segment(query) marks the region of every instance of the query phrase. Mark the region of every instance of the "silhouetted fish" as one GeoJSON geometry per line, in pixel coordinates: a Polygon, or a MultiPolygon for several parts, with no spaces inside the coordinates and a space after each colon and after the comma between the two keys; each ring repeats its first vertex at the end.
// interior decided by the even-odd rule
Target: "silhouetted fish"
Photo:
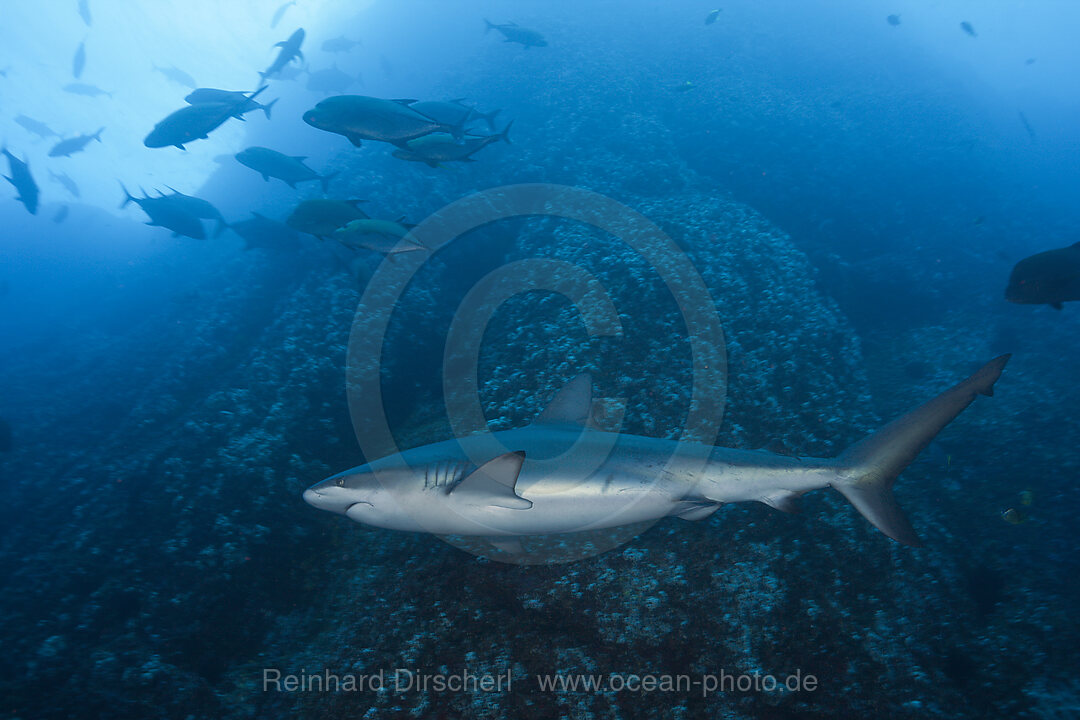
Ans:
{"type": "Polygon", "coordinates": [[[713,10],[708,13],[704,21],[706,25],[710,25],[716,22],[722,10],[718,8],[713,10]]]}
{"type": "Polygon", "coordinates": [[[197,89],[197,84],[194,78],[189,74],[181,70],[174,66],[162,67],[156,65],[152,65],[154,70],[160,73],[173,82],[193,89],[197,89]]]}
{"type": "Polygon", "coordinates": [[[39,189],[32,176],[27,163],[16,158],[4,147],[0,152],[8,158],[11,176],[4,176],[16,189],[19,193],[17,200],[22,203],[31,214],[36,214],[38,206],[39,194],[39,189]]]}
{"type": "Polygon", "coordinates": [[[50,175],[53,180],[62,184],[70,194],[77,198],[81,196],[80,190],[75,182],[65,173],[58,174],[50,169],[50,175]]]}
{"type": "Polygon", "coordinates": [[[287,66],[295,59],[303,60],[303,55],[300,48],[305,36],[305,32],[302,27],[293,33],[287,40],[279,42],[274,46],[280,48],[279,54],[272,64],[268,67],[266,71],[259,73],[261,78],[265,80],[273,76],[278,73],[287,66]]]}
{"type": "Polygon", "coordinates": [[[101,95],[106,95],[112,98],[112,93],[104,90],[96,86],[79,82],[66,84],[63,88],[64,92],[91,97],[97,97],[101,95]]]}
{"type": "Polygon", "coordinates": [[[295,249],[298,245],[299,237],[297,231],[285,224],[264,216],[256,212],[252,212],[252,218],[233,223],[228,227],[235,233],[245,240],[245,250],[260,248],[277,251],[283,251],[295,249]]]}
{"type": "Polygon", "coordinates": [[[485,33],[495,28],[504,36],[504,42],[512,42],[521,44],[527,49],[530,47],[545,47],[548,43],[539,32],[531,29],[520,27],[515,23],[495,24],[486,19],[484,20],[486,24],[485,33]]]}
{"type": "Polygon", "coordinates": [[[85,48],[85,41],[80,43],[73,58],[73,75],[76,79],[80,78],[84,68],[86,59],[85,48]]]}
{"type": "Polygon", "coordinates": [[[49,157],[67,157],[84,149],[87,144],[93,140],[101,142],[101,134],[105,128],[102,127],[95,133],[91,135],[82,135],[72,138],[62,140],[55,145],[48,153],[49,157]]]}
{"type": "Polygon", "coordinates": [[[977,34],[970,22],[965,21],[960,23],[960,26],[963,31],[972,37],[977,37],[977,34]]]}
{"type": "Polygon", "coordinates": [[[24,115],[20,114],[14,118],[14,121],[29,132],[45,139],[52,137],[59,137],[61,136],[44,123],[24,115]]]}
{"type": "Polygon", "coordinates": [[[53,217],[53,222],[58,224],[63,222],[67,219],[69,212],[69,206],[65,204],[60,207],[53,217]]]}
{"type": "Polygon", "coordinates": [[[899,14],[892,14],[886,17],[887,23],[893,26],[897,26],[901,24],[901,20],[899,14]]]}
{"type": "Polygon", "coordinates": [[[346,52],[350,51],[353,47],[361,45],[360,41],[355,41],[342,35],[339,37],[327,40],[322,44],[321,48],[324,52],[333,53],[346,52]]]}
{"type": "Polygon", "coordinates": [[[82,19],[87,26],[92,26],[92,19],[89,7],[88,0],[78,0],[78,11],[82,19]]]}
{"type": "Polygon", "coordinates": [[[1080,242],[1071,246],[1039,253],[1022,260],[1013,268],[1005,294],[1006,301],[1023,304],[1048,304],[1061,311],[1064,302],[1080,300],[1080,242]]]}
{"type": "Polygon", "coordinates": [[[271,20],[270,27],[272,29],[278,25],[288,8],[295,5],[295,0],[287,2],[278,7],[271,20]]]}

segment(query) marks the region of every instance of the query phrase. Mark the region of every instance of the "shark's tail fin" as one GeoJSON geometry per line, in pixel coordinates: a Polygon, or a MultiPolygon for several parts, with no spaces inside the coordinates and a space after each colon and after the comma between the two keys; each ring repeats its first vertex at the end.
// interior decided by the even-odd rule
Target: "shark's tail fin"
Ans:
{"type": "Polygon", "coordinates": [[[900,417],[844,451],[837,459],[840,469],[833,487],[846,497],[867,520],[888,536],[904,544],[917,546],[921,544],[907,518],[897,504],[892,493],[892,487],[897,477],[948,423],[960,414],[979,394],[992,396],[993,388],[1010,356],[1006,354],[993,359],[970,377],[914,410],[900,417]]]}

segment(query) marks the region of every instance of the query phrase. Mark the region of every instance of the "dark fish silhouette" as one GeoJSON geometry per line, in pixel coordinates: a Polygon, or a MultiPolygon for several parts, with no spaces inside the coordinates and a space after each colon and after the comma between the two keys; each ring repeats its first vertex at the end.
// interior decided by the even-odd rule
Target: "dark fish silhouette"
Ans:
{"type": "Polygon", "coordinates": [[[246,91],[231,91],[213,88],[198,88],[185,97],[185,101],[192,105],[211,103],[231,103],[236,106],[234,117],[241,118],[242,115],[255,110],[262,110],[267,119],[271,119],[271,112],[273,105],[277,102],[277,98],[264,105],[259,103],[250,97],[246,91]]]}
{"type": "Polygon", "coordinates": [[[189,88],[196,89],[197,84],[194,78],[190,75],[174,66],[165,67],[161,67],[156,65],[152,65],[154,70],[162,74],[171,81],[189,88]]]}
{"type": "Polygon", "coordinates": [[[1080,242],[1071,246],[1039,253],[1022,260],[1013,268],[1005,294],[1006,301],[1022,304],[1048,304],[1058,310],[1063,309],[1063,302],[1080,300],[1080,242]]]}
{"type": "Polygon", "coordinates": [[[274,46],[280,48],[279,54],[272,64],[268,67],[266,71],[260,73],[260,77],[264,80],[277,74],[295,59],[304,60],[303,55],[300,48],[305,36],[305,32],[302,27],[293,33],[287,40],[279,42],[274,46]]]}
{"type": "Polygon", "coordinates": [[[38,208],[39,194],[39,189],[32,176],[27,163],[14,157],[6,148],[1,148],[0,152],[7,157],[10,170],[10,176],[4,176],[6,180],[14,186],[19,194],[16,199],[23,204],[31,214],[36,214],[38,208]]]}
{"type": "Polygon", "coordinates": [[[461,134],[458,128],[444,124],[411,109],[412,100],[390,100],[358,95],[340,95],[325,99],[303,115],[304,122],[319,129],[343,135],[359,148],[362,140],[374,140],[399,145],[413,139],[435,132],[461,134]]]}
{"type": "Polygon", "coordinates": [[[362,200],[349,200],[345,201],[325,199],[314,199],[300,202],[286,221],[289,227],[297,231],[310,234],[322,239],[330,238],[334,232],[354,220],[367,219],[368,215],[356,207],[362,200]]]}
{"type": "Polygon", "coordinates": [[[213,237],[218,237],[228,226],[219,210],[208,201],[181,193],[170,187],[166,186],[172,193],[167,195],[159,191],[160,199],[171,205],[178,210],[188,213],[199,219],[214,220],[218,224],[213,237]]]}
{"type": "Polygon", "coordinates": [[[78,11],[82,19],[87,26],[92,26],[92,20],[88,0],[78,0],[78,11]]]}
{"type": "Polygon", "coordinates": [[[102,127],[95,133],[91,135],[82,135],[72,138],[62,140],[55,145],[48,153],[49,157],[67,157],[77,152],[82,151],[89,142],[93,140],[101,142],[100,136],[105,128],[102,127]]]}
{"type": "Polygon", "coordinates": [[[64,92],[91,97],[97,97],[102,95],[106,95],[112,98],[112,93],[92,85],[79,82],[66,84],[63,88],[64,92]]]}
{"type": "Polygon", "coordinates": [[[60,207],[53,217],[53,222],[58,224],[63,222],[67,219],[69,212],[69,206],[65,204],[60,207]]]}
{"type": "Polygon", "coordinates": [[[81,196],[79,188],[72,178],[71,178],[65,173],[58,174],[50,169],[50,175],[53,180],[60,183],[70,194],[77,198],[81,196]]]}
{"type": "Polygon", "coordinates": [[[530,47],[544,47],[549,44],[539,32],[531,29],[520,27],[515,23],[495,24],[486,19],[484,20],[486,24],[485,34],[493,29],[498,30],[504,37],[504,41],[518,43],[527,49],[530,47]]]}
{"type": "Polygon", "coordinates": [[[144,140],[144,146],[152,148],[174,146],[183,150],[186,143],[207,138],[209,133],[237,114],[238,110],[264,90],[265,86],[249,95],[241,95],[236,102],[220,103],[202,103],[189,105],[174,112],[156,124],[154,128],[144,140]]]}
{"type": "Polygon", "coordinates": [[[711,11],[706,16],[704,21],[705,25],[710,25],[716,22],[722,10],[718,8],[711,11]]]}
{"type": "Polygon", "coordinates": [[[322,44],[321,49],[325,52],[331,53],[348,52],[354,47],[361,45],[361,42],[353,40],[342,35],[339,37],[327,40],[322,44]]]}
{"type": "Polygon", "coordinates": [[[887,16],[886,20],[889,24],[893,26],[897,26],[901,24],[900,15],[896,14],[892,14],[887,16]]]}
{"type": "Polygon", "coordinates": [[[252,218],[233,223],[228,227],[245,241],[245,250],[258,248],[277,251],[294,250],[298,245],[299,236],[297,231],[285,224],[266,217],[256,212],[252,212],[252,218]]]}
{"type": "Polygon", "coordinates": [[[1022,111],[1018,111],[1019,117],[1021,122],[1027,133],[1032,140],[1036,140],[1036,134],[1025,115],[1022,111]]]}
{"type": "Polygon", "coordinates": [[[450,136],[441,133],[428,135],[408,142],[405,146],[394,151],[392,155],[400,159],[425,163],[432,167],[437,167],[444,162],[473,162],[475,153],[493,143],[502,140],[509,144],[509,130],[513,123],[510,121],[501,133],[479,137],[467,136],[459,141],[450,136]]]}
{"type": "Polygon", "coordinates": [[[335,63],[332,67],[309,73],[308,81],[306,86],[309,91],[320,92],[328,94],[341,94],[357,83],[362,83],[361,75],[354,76],[340,70],[335,63]]]}
{"type": "Polygon", "coordinates": [[[271,20],[270,27],[272,29],[278,25],[288,8],[295,5],[295,0],[287,2],[278,7],[271,20]]]}
{"type": "Polygon", "coordinates": [[[59,137],[61,136],[44,123],[24,115],[20,114],[14,118],[14,121],[29,132],[45,139],[52,137],[59,137]]]}
{"type": "Polygon", "coordinates": [[[971,37],[977,37],[977,34],[971,23],[965,21],[960,23],[961,29],[971,37]]]}
{"type": "Polygon", "coordinates": [[[77,79],[81,77],[85,64],[86,59],[85,48],[85,40],[79,44],[73,58],[73,76],[77,79]]]}
{"type": "Polygon", "coordinates": [[[135,201],[151,220],[146,225],[165,228],[172,231],[174,238],[181,235],[197,239],[206,239],[205,229],[200,219],[189,211],[183,204],[172,201],[166,197],[151,197],[145,195],[141,198],[133,197],[121,183],[125,198],[120,207],[124,209],[131,201],[135,201]]]}
{"type": "Polygon", "coordinates": [[[296,183],[317,180],[321,183],[323,193],[327,193],[329,181],[338,174],[336,172],[321,176],[303,162],[307,156],[289,156],[269,148],[254,146],[246,149],[236,154],[236,160],[243,165],[257,171],[266,182],[272,177],[279,179],[295,189],[296,183]]]}

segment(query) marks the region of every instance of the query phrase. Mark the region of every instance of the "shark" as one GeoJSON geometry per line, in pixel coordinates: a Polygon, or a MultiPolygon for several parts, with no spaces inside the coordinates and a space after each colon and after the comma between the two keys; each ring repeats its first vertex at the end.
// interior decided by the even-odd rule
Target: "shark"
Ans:
{"type": "Polygon", "coordinates": [[[884,426],[832,458],[791,457],[760,450],[745,450],[596,429],[591,376],[583,374],[570,381],[530,425],[517,429],[480,433],[412,448],[334,475],[305,490],[302,498],[312,506],[378,528],[445,535],[484,536],[496,547],[513,552],[515,538],[528,535],[549,535],[623,526],[671,516],[702,521],[726,503],[757,501],[782,511],[797,511],[796,499],[807,492],[830,487],[840,492],[873,526],[898,543],[918,547],[921,543],[906,515],[896,503],[892,490],[897,477],[945,427],[980,395],[990,396],[1010,356],[1005,354],[988,362],[968,378],[884,426]]]}

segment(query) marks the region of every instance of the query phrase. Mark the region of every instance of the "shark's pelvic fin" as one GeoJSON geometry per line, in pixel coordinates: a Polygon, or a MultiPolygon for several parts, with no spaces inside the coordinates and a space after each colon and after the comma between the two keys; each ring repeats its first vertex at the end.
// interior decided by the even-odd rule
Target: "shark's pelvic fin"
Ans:
{"type": "Polygon", "coordinates": [[[1010,357],[1007,353],[992,360],[970,377],[921,406],[895,420],[843,452],[836,461],[840,466],[837,479],[832,485],[847,498],[861,514],[886,535],[902,543],[914,546],[921,544],[907,518],[896,503],[892,493],[892,487],[898,475],[929,444],[936,434],[965,409],[979,394],[993,396],[993,387],[1010,357]]]}
{"type": "Polygon", "coordinates": [[[592,400],[592,377],[588,372],[577,376],[564,386],[554,397],[548,405],[534,421],[538,424],[572,424],[584,427],[588,422],[591,416],[592,400]]]}
{"type": "Polygon", "coordinates": [[[699,501],[685,500],[679,502],[680,506],[685,506],[685,509],[677,510],[671,514],[680,518],[691,521],[695,521],[704,519],[710,516],[718,510],[722,503],[705,500],[699,501]]]}
{"type": "Polygon", "coordinates": [[[515,487],[525,456],[523,450],[503,454],[483,464],[453,487],[450,491],[451,496],[472,505],[505,507],[511,509],[527,509],[532,507],[532,502],[516,494],[515,487]]]}

